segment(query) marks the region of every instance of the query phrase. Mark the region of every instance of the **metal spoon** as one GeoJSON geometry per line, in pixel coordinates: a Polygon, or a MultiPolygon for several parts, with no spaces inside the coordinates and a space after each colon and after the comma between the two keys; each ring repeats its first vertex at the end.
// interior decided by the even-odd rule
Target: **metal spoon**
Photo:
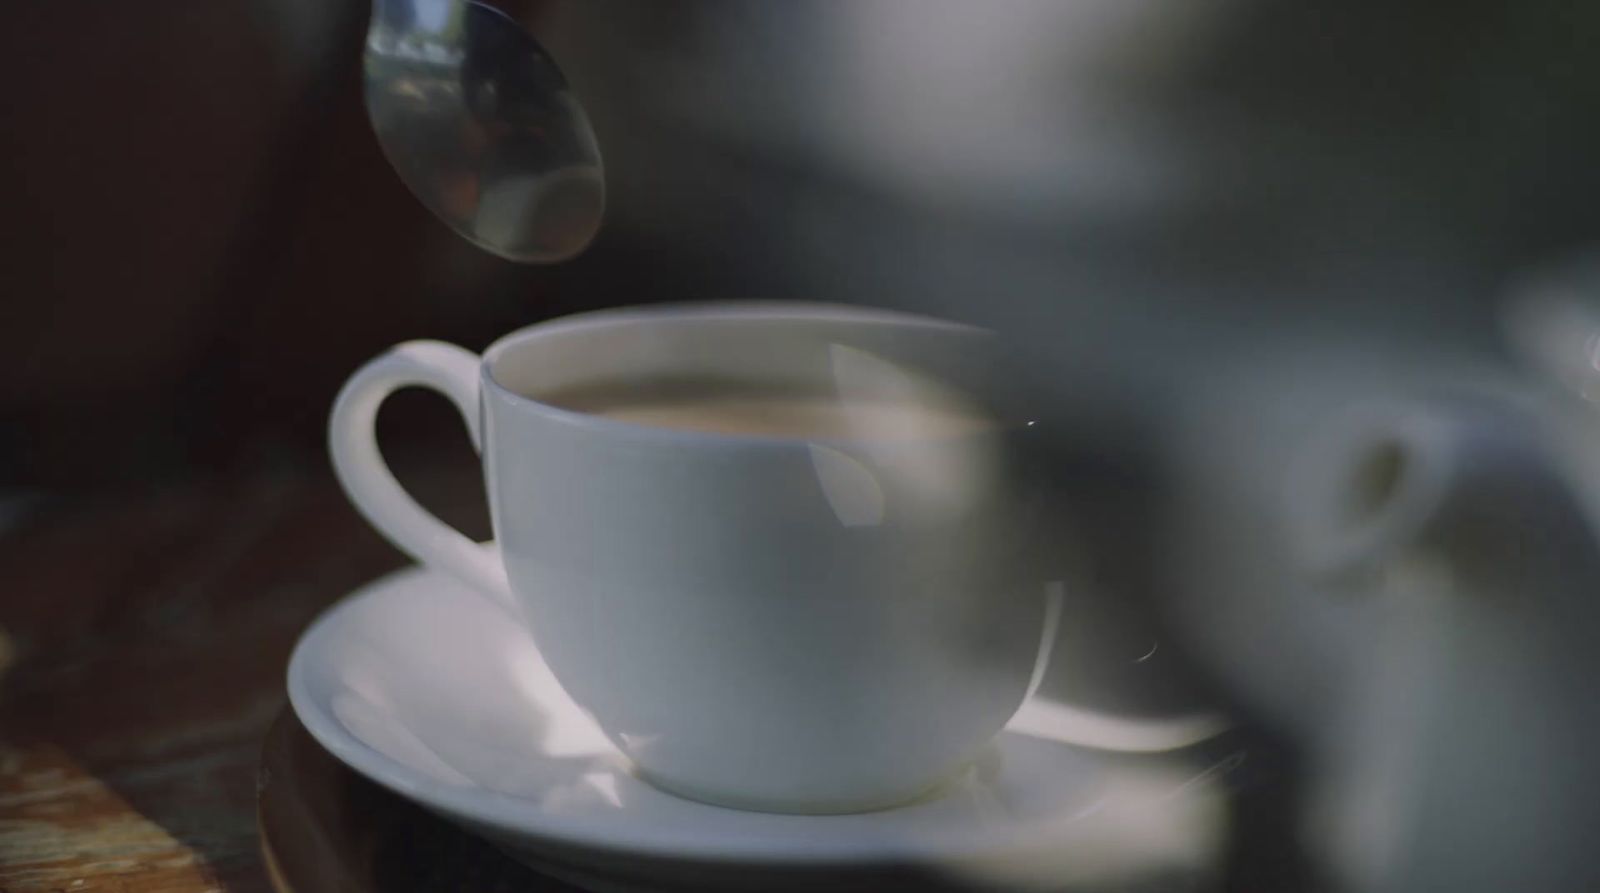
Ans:
{"type": "Polygon", "coordinates": [[[366,105],[381,147],[401,178],[432,212],[469,240],[504,259],[530,263],[548,263],[573,257],[591,242],[603,217],[605,197],[602,163],[590,122],[549,54],[509,16],[474,0],[375,0],[364,56],[366,105]]]}

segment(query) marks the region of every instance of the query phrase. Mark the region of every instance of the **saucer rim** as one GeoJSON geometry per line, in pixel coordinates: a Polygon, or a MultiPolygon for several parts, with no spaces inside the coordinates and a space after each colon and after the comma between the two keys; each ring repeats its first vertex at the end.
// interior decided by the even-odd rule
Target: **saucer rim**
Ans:
{"type": "MultiPolygon", "coordinates": [[[[479,788],[463,788],[429,779],[355,737],[320,705],[320,699],[310,690],[309,665],[340,619],[370,600],[382,600],[398,586],[431,578],[446,579],[439,571],[413,564],[379,576],[349,591],[318,614],[297,639],[286,670],[289,705],[313,738],[339,761],[366,778],[433,811],[494,836],[537,842],[540,847],[672,862],[754,866],[855,867],[894,864],[948,865],[983,863],[1023,856],[1051,842],[1014,827],[999,835],[963,825],[959,833],[937,828],[891,841],[865,837],[833,837],[822,846],[799,825],[826,822],[836,817],[749,812],[754,819],[787,821],[797,825],[794,835],[710,838],[679,830],[692,824],[673,824],[666,830],[608,826],[604,819],[568,816],[564,822],[537,810],[529,800],[479,788]]],[[[1004,729],[988,747],[997,748],[1001,739],[1016,734],[1004,729]]],[[[685,800],[697,808],[737,810],[685,800]]],[[[1091,759],[1092,753],[1069,745],[1060,745],[1091,759]]],[[[860,815],[888,815],[891,810],[860,815]]]]}

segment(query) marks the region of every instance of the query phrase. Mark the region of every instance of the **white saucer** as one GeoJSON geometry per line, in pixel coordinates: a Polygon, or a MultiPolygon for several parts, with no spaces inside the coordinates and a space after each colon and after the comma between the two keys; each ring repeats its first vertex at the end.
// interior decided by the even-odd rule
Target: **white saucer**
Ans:
{"type": "Polygon", "coordinates": [[[1101,752],[1061,742],[1085,726],[1071,708],[1034,698],[968,773],[917,803],[877,813],[818,817],[741,812],[680,799],[643,783],[550,674],[531,638],[491,603],[436,573],[414,568],[375,581],[324,613],[301,638],[289,666],[288,687],[293,708],[315,739],[357,772],[536,861],[540,869],[597,889],[762,889],[856,882],[877,889],[910,865],[922,884],[938,879],[990,889],[1125,889],[1134,882],[1199,880],[1214,871],[1226,831],[1225,795],[1214,771],[1176,751],[1160,755],[1101,752]]]}

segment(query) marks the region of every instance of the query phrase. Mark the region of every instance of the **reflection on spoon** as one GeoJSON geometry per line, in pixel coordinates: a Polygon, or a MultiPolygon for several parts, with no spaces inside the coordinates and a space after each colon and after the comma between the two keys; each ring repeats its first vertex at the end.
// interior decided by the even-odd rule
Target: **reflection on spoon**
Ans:
{"type": "Polygon", "coordinates": [[[435,215],[477,246],[511,261],[546,264],[575,256],[594,238],[603,217],[605,194],[601,158],[589,120],[550,55],[509,16],[482,3],[459,0],[375,0],[364,60],[367,110],[379,142],[403,182],[435,215]]]}

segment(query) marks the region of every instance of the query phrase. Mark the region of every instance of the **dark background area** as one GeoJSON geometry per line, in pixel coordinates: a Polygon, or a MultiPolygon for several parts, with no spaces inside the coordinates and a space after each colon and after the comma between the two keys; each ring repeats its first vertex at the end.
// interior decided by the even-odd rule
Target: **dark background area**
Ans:
{"type": "MultiPolygon", "coordinates": [[[[479,253],[431,218],[386,165],[368,127],[361,97],[360,58],[366,4],[163,3],[137,8],[123,4],[20,4],[0,46],[13,90],[1,101],[0,192],[5,195],[5,297],[0,307],[0,489],[68,497],[286,462],[317,463],[327,409],[338,384],[363,360],[396,341],[429,335],[479,347],[511,328],[568,312],[616,303],[655,301],[674,294],[672,260],[629,245],[626,231],[607,233],[581,263],[562,270],[521,267],[479,253]]],[[[384,421],[395,441],[460,439],[414,395],[402,395],[384,421]]]]}
{"type": "MultiPolygon", "coordinates": [[[[995,324],[1036,341],[1044,377],[1085,376],[1105,393],[1146,377],[1140,352],[1224,350],[1241,331],[1258,340],[1274,328],[1350,326],[1416,330],[1471,346],[1484,345],[1498,288],[1518,268],[1584,246],[1600,229],[1594,14],[1576,3],[1338,4],[999,3],[981,14],[959,4],[625,4],[508,3],[552,47],[593,113],[608,160],[613,217],[592,251],[560,269],[519,268],[478,253],[429,218],[380,158],[360,102],[359,56],[366,6],[353,1],[233,0],[224,3],[16,3],[0,45],[11,89],[0,101],[5,290],[0,320],[0,485],[37,492],[71,493],[318,452],[324,411],[339,381],[364,358],[404,337],[435,336],[477,347],[512,327],[583,308],[681,298],[798,297],[910,306],[995,324]]],[[[439,426],[395,421],[414,437],[439,426]]]]}

